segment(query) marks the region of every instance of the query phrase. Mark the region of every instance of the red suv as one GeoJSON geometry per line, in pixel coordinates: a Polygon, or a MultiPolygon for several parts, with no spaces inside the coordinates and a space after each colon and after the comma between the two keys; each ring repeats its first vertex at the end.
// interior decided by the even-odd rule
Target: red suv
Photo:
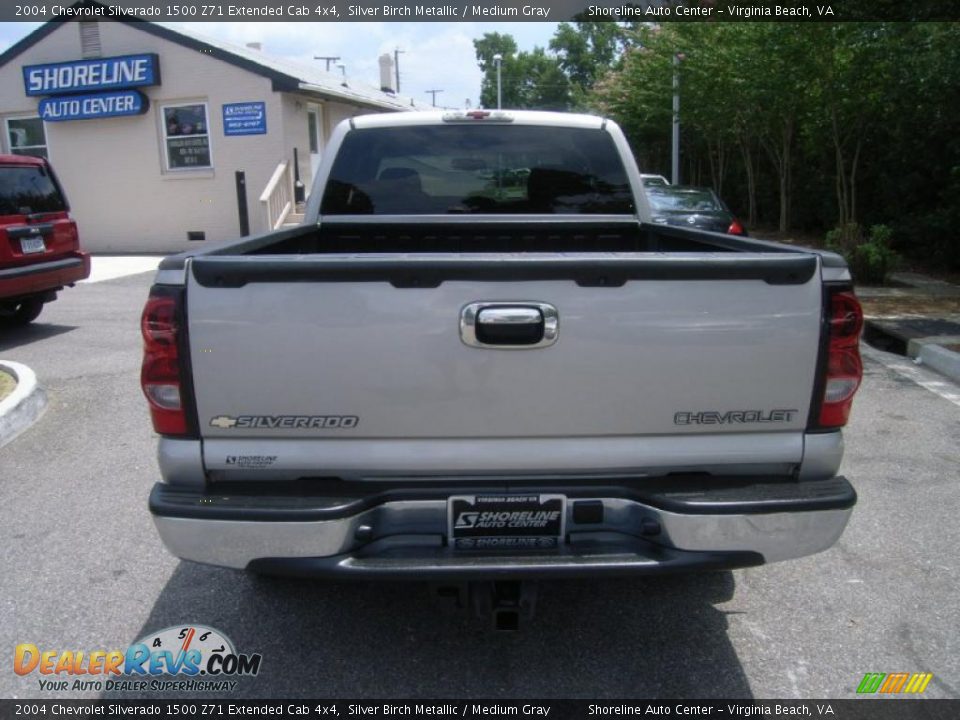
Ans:
{"type": "Polygon", "coordinates": [[[0,155],[0,327],[26,324],[36,319],[45,303],[56,299],[57,290],[90,276],[90,257],[79,250],[79,239],[76,223],[70,218],[68,203],[53,171],[46,159],[19,155],[0,155]]]}

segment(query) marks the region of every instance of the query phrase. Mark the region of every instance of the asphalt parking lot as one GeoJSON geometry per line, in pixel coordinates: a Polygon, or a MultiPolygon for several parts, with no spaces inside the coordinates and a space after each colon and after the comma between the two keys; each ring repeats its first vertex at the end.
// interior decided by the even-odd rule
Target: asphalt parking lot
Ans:
{"type": "Polygon", "coordinates": [[[29,642],[45,649],[120,650],[147,633],[180,624],[203,624],[223,630],[243,652],[263,654],[262,671],[239,684],[232,697],[554,697],[597,698],[662,697],[850,698],[866,672],[933,672],[928,697],[960,698],[960,522],[960,387],[896,357],[866,350],[866,376],[848,428],[844,472],[861,496],[846,533],[831,551],[805,559],[740,571],[645,579],[544,583],[536,617],[520,634],[493,634],[483,623],[432,597],[425,586],[354,584],[252,578],[243,573],[179,562],[162,548],[146,508],[147,495],[157,476],[154,438],[139,387],[140,344],[137,323],[152,276],[148,273],[85,284],[64,292],[33,327],[0,336],[0,357],[29,365],[50,396],[46,412],[34,426],[0,450],[0,634],[0,697],[99,697],[99,692],[41,692],[36,675],[20,677],[10,669],[14,645],[29,642]]]}

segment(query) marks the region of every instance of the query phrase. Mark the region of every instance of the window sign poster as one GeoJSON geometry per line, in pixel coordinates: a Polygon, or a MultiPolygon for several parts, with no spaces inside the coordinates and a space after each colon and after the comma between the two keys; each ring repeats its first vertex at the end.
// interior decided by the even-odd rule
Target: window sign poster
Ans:
{"type": "Polygon", "coordinates": [[[266,134],[267,130],[266,123],[266,113],[265,102],[246,102],[242,103],[232,103],[222,105],[224,134],[230,136],[260,134],[266,134]]]}
{"type": "Polygon", "coordinates": [[[175,138],[167,140],[169,163],[171,169],[175,169],[195,167],[210,167],[210,155],[208,138],[203,136],[196,136],[187,138],[175,138]]]}
{"type": "Polygon", "coordinates": [[[211,167],[210,147],[207,118],[207,109],[204,103],[169,106],[164,108],[165,138],[169,170],[211,167]]]}

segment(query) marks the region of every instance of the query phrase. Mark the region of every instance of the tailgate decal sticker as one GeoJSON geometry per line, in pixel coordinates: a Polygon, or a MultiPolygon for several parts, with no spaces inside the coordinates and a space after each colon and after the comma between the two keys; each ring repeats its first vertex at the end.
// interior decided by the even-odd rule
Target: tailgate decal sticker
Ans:
{"type": "Polygon", "coordinates": [[[209,426],[221,429],[351,429],[357,427],[359,420],[358,416],[348,415],[327,415],[315,416],[293,415],[243,415],[237,416],[219,415],[210,419],[209,426]]]}
{"type": "Polygon", "coordinates": [[[760,410],[739,410],[723,412],[718,411],[678,412],[674,416],[674,425],[711,424],[709,425],[742,424],[791,423],[799,410],[793,409],[773,409],[768,411],[760,410]]]}

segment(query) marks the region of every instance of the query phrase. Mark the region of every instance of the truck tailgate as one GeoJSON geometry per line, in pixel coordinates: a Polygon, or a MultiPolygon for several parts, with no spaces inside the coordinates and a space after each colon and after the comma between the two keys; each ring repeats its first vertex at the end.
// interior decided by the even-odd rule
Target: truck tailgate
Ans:
{"type": "Polygon", "coordinates": [[[407,465],[438,473],[516,470],[615,471],[662,465],[698,467],[696,447],[714,463],[799,463],[817,364],[822,306],[818,257],[796,253],[640,253],[571,255],[541,254],[198,257],[188,265],[189,342],[199,424],[207,467],[326,473],[402,473],[407,465]],[[545,346],[471,345],[463,337],[465,307],[556,308],[556,341],[545,346]]]}

